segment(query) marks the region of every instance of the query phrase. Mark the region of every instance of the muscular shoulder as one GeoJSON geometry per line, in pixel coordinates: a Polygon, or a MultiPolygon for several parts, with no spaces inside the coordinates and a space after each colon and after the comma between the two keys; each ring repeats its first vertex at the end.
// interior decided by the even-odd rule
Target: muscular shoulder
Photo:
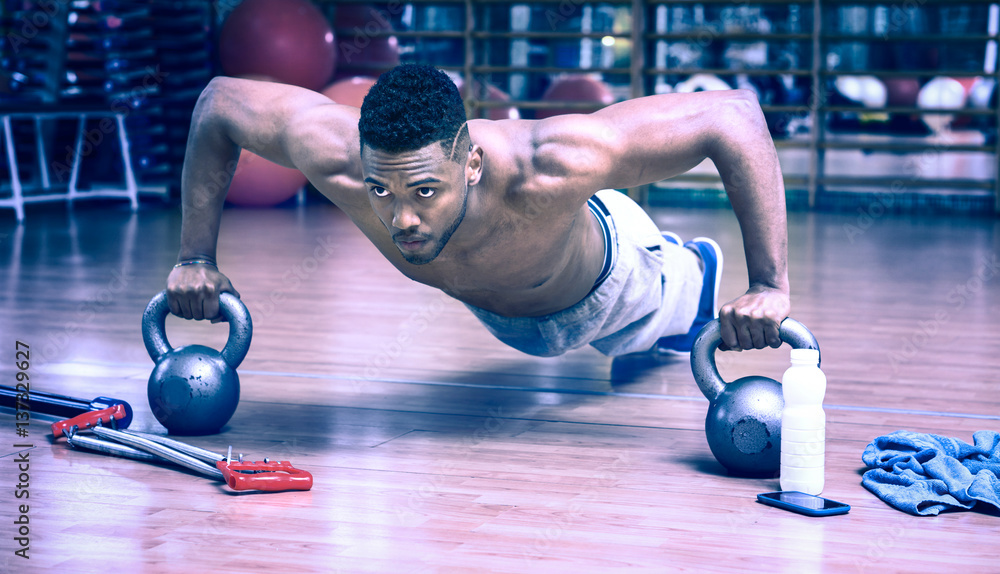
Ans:
{"type": "Polygon", "coordinates": [[[756,146],[770,143],[759,106],[748,92],[734,90],[727,92],[709,92],[698,94],[670,94],[633,99],[618,103],[591,114],[574,114],[524,122],[516,127],[520,131],[513,140],[520,162],[525,189],[570,198],[571,205],[580,203],[597,190],[609,188],[623,189],[667,179],[694,167],[719,147],[756,146]]]}
{"type": "Polygon", "coordinates": [[[598,183],[609,170],[611,154],[609,150],[617,144],[616,135],[603,118],[587,115],[570,115],[538,120],[513,121],[502,127],[506,164],[509,172],[507,202],[516,205],[530,204],[535,207],[542,206],[569,214],[584,203],[588,197],[599,189],[598,183]]]}
{"type": "Polygon", "coordinates": [[[285,84],[224,77],[217,77],[212,80],[202,95],[195,113],[195,122],[208,127],[210,132],[222,134],[240,147],[282,165],[299,169],[311,178],[320,176],[331,171],[342,171],[359,156],[357,127],[359,109],[336,104],[320,93],[285,84]]]}
{"type": "Polygon", "coordinates": [[[352,107],[330,103],[301,109],[290,116],[284,134],[287,148],[295,166],[308,175],[323,176],[329,174],[342,172],[349,166],[358,167],[360,160],[360,143],[358,129],[359,110],[352,107]]]}
{"type": "Polygon", "coordinates": [[[610,166],[609,162],[620,144],[620,132],[602,116],[594,114],[575,114],[554,117],[532,123],[530,131],[531,163],[532,171],[541,184],[549,180],[557,182],[569,177],[585,177],[589,174],[606,171],[610,166]]]}
{"type": "Polygon", "coordinates": [[[505,120],[501,121],[475,120],[469,122],[473,142],[484,149],[484,174],[483,183],[489,191],[489,195],[513,216],[529,212],[534,218],[544,213],[548,219],[563,214],[571,218],[589,197],[598,189],[594,175],[607,171],[607,154],[601,152],[608,144],[604,119],[590,116],[575,115],[542,120],[505,120]]]}
{"type": "Polygon", "coordinates": [[[481,185],[485,186],[493,198],[508,203],[522,191],[525,183],[526,168],[530,161],[531,154],[525,152],[524,139],[527,135],[526,122],[519,120],[509,120],[497,121],[479,119],[468,122],[472,143],[482,148],[484,153],[484,165],[481,185]]]}
{"type": "Polygon", "coordinates": [[[360,109],[331,103],[301,111],[290,120],[285,136],[292,164],[305,175],[318,191],[351,216],[359,226],[365,227],[362,222],[376,223],[363,180],[360,152],[360,138],[357,125],[360,109]]]}

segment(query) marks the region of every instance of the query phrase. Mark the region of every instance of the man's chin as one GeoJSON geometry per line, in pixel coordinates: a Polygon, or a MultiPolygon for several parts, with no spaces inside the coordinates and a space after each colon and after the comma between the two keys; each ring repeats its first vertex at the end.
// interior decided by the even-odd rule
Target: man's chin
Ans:
{"type": "Polygon", "coordinates": [[[409,263],[413,265],[422,265],[430,263],[437,257],[435,256],[422,256],[411,253],[403,253],[404,259],[409,263]]]}
{"type": "Polygon", "coordinates": [[[407,248],[397,244],[397,247],[405,260],[409,263],[415,265],[423,265],[432,262],[439,255],[440,250],[435,250],[425,242],[419,249],[407,248]]]}

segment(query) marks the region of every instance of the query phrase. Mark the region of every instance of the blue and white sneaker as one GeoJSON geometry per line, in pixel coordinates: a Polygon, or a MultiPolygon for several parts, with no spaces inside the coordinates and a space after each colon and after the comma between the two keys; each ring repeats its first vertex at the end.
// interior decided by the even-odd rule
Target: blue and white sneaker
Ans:
{"type": "Polygon", "coordinates": [[[710,238],[700,237],[685,243],[684,247],[696,249],[700,256],[704,266],[703,285],[697,315],[688,333],[660,338],[657,343],[656,348],[660,353],[681,355],[690,353],[695,339],[702,328],[709,322],[718,317],[718,294],[722,276],[723,264],[723,255],[721,249],[717,243],[710,238]]]}
{"type": "Polygon", "coordinates": [[[673,232],[667,231],[661,231],[661,235],[663,236],[665,240],[676,245],[681,246],[683,245],[682,241],[679,235],[673,232]]]}

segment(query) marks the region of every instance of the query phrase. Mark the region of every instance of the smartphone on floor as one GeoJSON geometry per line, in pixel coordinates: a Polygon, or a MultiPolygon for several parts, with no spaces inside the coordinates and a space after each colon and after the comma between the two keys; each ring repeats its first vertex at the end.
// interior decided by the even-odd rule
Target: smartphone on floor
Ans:
{"type": "Polygon", "coordinates": [[[828,516],[848,513],[850,505],[836,501],[796,491],[780,491],[757,494],[757,500],[762,503],[809,516],[828,516]]]}

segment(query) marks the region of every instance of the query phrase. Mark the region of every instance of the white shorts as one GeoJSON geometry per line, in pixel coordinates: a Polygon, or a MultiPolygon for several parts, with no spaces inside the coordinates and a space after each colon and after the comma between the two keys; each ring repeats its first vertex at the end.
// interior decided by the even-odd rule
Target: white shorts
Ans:
{"type": "Polygon", "coordinates": [[[592,198],[599,207],[603,206],[614,241],[610,246],[613,265],[609,274],[587,297],[567,309],[541,317],[505,317],[470,305],[466,305],[493,335],[506,344],[525,353],[538,356],[555,356],[589,344],[609,357],[650,350],[660,337],[686,333],[695,319],[703,281],[698,259],[690,250],[666,241],[657,227],[641,207],[625,195],[615,190],[602,190],[592,198]]]}

